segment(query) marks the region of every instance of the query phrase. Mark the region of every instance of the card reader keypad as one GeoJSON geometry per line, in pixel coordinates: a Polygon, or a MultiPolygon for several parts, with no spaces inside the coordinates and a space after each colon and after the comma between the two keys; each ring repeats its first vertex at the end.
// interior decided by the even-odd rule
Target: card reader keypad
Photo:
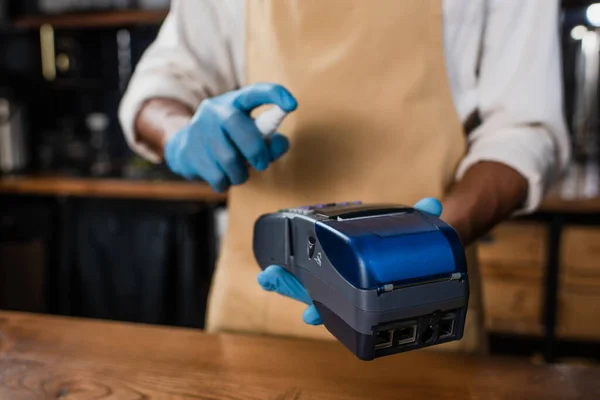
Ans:
{"type": "Polygon", "coordinates": [[[329,203],[320,204],[316,204],[307,206],[291,208],[279,210],[281,212],[288,212],[297,214],[302,215],[313,215],[316,211],[324,209],[329,209],[339,207],[344,207],[360,205],[363,203],[360,201],[353,201],[351,202],[329,203]]]}

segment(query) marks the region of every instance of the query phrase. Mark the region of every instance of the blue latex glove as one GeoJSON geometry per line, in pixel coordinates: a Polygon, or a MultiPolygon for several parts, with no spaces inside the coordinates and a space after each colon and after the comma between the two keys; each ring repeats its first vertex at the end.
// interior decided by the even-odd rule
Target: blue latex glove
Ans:
{"type": "MultiPolygon", "coordinates": [[[[319,325],[323,323],[308,293],[301,283],[290,273],[281,266],[274,265],[268,267],[258,275],[258,282],[263,289],[269,291],[273,291],[282,295],[302,302],[309,306],[303,313],[303,321],[308,324],[315,325],[319,325]]],[[[416,203],[413,207],[419,210],[440,217],[442,210],[442,205],[437,199],[431,198],[425,198],[416,203]]]]}
{"type": "Polygon", "coordinates": [[[249,114],[252,110],[265,104],[275,104],[287,112],[295,111],[297,104],[295,98],[281,85],[266,83],[256,84],[203,101],[189,124],[169,138],[165,146],[165,161],[171,170],[187,179],[203,178],[215,191],[225,191],[232,185],[243,184],[248,178],[248,164],[260,171],[266,170],[269,164],[283,155],[289,148],[288,138],[275,132],[271,137],[267,144],[249,114]]]}

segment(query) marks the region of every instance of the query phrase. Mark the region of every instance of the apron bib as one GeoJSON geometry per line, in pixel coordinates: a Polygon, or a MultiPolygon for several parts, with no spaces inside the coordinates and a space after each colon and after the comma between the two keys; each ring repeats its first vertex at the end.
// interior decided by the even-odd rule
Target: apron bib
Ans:
{"type": "MultiPolygon", "coordinates": [[[[256,280],[259,269],[252,253],[253,224],[259,215],[287,207],[352,200],[367,202],[393,202],[411,205],[423,197],[442,197],[452,183],[458,163],[465,153],[466,141],[462,125],[454,108],[444,63],[441,0],[381,0],[375,3],[362,0],[253,0],[247,2],[247,83],[276,82],[286,87],[298,100],[299,108],[287,117],[280,130],[291,140],[289,152],[263,172],[251,171],[249,180],[243,185],[231,188],[228,199],[228,224],[210,293],[207,326],[208,331],[236,331],[316,338],[332,338],[325,328],[305,325],[301,317],[306,305],[261,289],[256,280]]],[[[473,295],[470,304],[479,303],[473,295]]]]}

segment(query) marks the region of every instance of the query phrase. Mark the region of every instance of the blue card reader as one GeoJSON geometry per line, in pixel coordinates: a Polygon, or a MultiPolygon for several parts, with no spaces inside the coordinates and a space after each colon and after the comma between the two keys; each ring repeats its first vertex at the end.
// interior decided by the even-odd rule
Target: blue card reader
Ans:
{"type": "Polygon", "coordinates": [[[326,328],[332,334],[360,359],[367,360],[462,339],[469,297],[467,266],[464,249],[456,231],[439,218],[406,206],[390,204],[364,204],[360,202],[343,202],[286,209],[260,216],[254,226],[253,249],[257,262],[262,269],[272,265],[280,265],[293,274],[306,288],[326,328]]]}

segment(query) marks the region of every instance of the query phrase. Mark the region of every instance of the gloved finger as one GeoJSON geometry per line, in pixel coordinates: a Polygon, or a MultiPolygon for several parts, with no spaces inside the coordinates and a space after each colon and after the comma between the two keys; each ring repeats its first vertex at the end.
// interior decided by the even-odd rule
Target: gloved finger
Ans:
{"type": "Polygon", "coordinates": [[[196,157],[184,161],[185,166],[184,169],[185,173],[182,174],[187,180],[199,178],[203,179],[215,192],[224,192],[229,188],[230,184],[229,179],[207,150],[207,153],[202,157],[196,157]]]}
{"type": "Polygon", "coordinates": [[[228,179],[212,158],[204,148],[201,136],[192,131],[195,126],[190,126],[179,132],[166,143],[165,148],[165,161],[167,165],[172,171],[188,180],[200,178],[204,180],[216,191],[225,191],[229,185],[228,179]]]}
{"type": "Polygon", "coordinates": [[[274,161],[281,157],[282,155],[286,153],[289,148],[289,141],[287,137],[282,135],[278,133],[274,133],[270,138],[268,144],[268,148],[270,156],[270,160],[274,161]]]}
{"type": "Polygon", "coordinates": [[[266,268],[265,270],[258,274],[257,281],[262,288],[267,291],[272,291],[282,295],[304,303],[308,305],[312,305],[312,301],[308,293],[301,283],[290,273],[280,266],[274,265],[266,268]]]}
{"type": "Polygon", "coordinates": [[[439,217],[442,212],[442,205],[440,201],[434,198],[423,198],[417,202],[414,206],[414,208],[426,213],[439,217]]]}
{"type": "Polygon", "coordinates": [[[247,113],[260,106],[268,104],[273,104],[277,105],[285,111],[290,112],[295,110],[297,106],[297,101],[288,90],[281,85],[270,83],[257,83],[239,90],[237,96],[233,102],[234,107],[238,108],[242,112],[247,113]]]}
{"type": "Polygon", "coordinates": [[[177,174],[182,176],[186,179],[190,180],[196,177],[192,170],[185,161],[186,161],[184,156],[186,148],[184,147],[185,141],[180,138],[183,137],[187,134],[186,128],[175,133],[166,143],[164,149],[164,153],[165,163],[170,170],[177,174]]]}
{"type": "Polygon", "coordinates": [[[207,145],[213,157],[227,176],[231,184],[236,185],[244,183],[248,177],[245,161],[238,152],[234,145],[220,128],[217,127],[218,131],[212,133],[210,139],[207,140],[207,145]]]}
{"type": "Polygon", "coordinates": [[[310,305],[303,313],[302,317],[304,322],[307,324],[314,325],[321,325],[322,321],[320,316],[317,311],[315,306],[314,305],[310,305]]]}
{"type": "Polygon", "coordinates": [[[234,109],[232,109],[227,116],[221,119],[221,126],[230,139],[237,147],[243,155],[254,168],[260,171],[264,170],[268,167],[270,159],[269,151],[261,133],[252,119],[248,116],[234,109]]]}
{"type": "Polygon", "coordinates": [[[230,187],[231,183],[225,172],[220,166],[211,153],[210,149],[206,149],[207,155],[201,159],[194,159],[194,170],[198,172],[198,176],[200,177],[208,183],[215,192],[224,192],[230,187]]]}

